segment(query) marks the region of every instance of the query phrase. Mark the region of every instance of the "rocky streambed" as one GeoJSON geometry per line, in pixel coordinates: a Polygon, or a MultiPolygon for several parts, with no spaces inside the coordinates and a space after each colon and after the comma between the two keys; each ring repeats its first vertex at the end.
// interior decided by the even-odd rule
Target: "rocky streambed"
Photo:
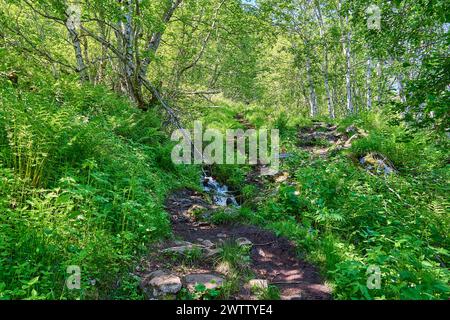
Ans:
{"type": "Polygon", "coordinates": [[[160,243],[152,247],[149,256],[143,259],[136,272],[141,279],[141,287],[148,299],[175,299],[179,298],[200,299],[220,298],[225,299],[260,299],[262,291],[267,291],[274,286],[279,293],[279,298],[284,300],[299,299],[331,299],[330,288],[324,284],[315,267],[299,259],[293,244],[286,239],[277,237],[272,233],[255,226],[235,224],[229,225],[216,225],[210,222],[199,220],[197,212],[208,212],[212,215],[219,206],[207,202],[203,193],[185,189],[173,193],[167,200],[166,209],[171,215],[174,236],[174,240],[160,243]],[[226,259],[227,251],[231,248],[241,248],[245,255],[238,257],[239,270],[226,259]]]}

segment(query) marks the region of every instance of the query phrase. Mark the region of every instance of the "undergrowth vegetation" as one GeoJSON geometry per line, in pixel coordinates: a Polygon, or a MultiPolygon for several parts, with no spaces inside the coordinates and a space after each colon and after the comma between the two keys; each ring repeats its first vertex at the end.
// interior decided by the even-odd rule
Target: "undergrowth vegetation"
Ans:
{"type": "MultiPolygon", "coordinates": [[[[192,215],[192,229],[218,224],[249,223],[268,229],[295,242],[300,257],[320,268],[327,288],[320,297],[328,298],[328,283],[335,299],[449,299],[449,178],[450,116],[449,1],[370,1],[242,0],[62,1],[0,0],[0,299],[145,299],[146,279],[135,275],[151,244],[178,236],[164,205],[174,200],[167,208],[173,221],[190,228],[192,215]],[[228,129],[243,129],[235,137],[240,142],[245,129],[275,129],[279,129],[281,174],[262,178],[265,154],[258,154],[256,165],[241,164],[240,147],[222,139],[228,129]],[[216,136],[209,131],[202,160],[195,153],[195,165],[175,165],[171,156],[176,142],[170,139],[174,129],[193,128],[195,121],[202,121],[203,131],[214,128],[220,131],[216,136]],[[381,284],[374,289],[368,283],[372,270],[380,270],[381,284]],[[81,271],[81,289],[70,290],[81,271]],[[234,160],[224,166],[221,157],[234,160]]],[[[225,244],[218,262],[227,264],[232,271],[221,291],[198,285],[194,294],[183,288],[178,299],[231,299],[251,277],[260,276],[279,284],[272,275],[252,271],[253,251],[225,244]]],[[[275,288],[269,284],[254,297],[261,299],[291,298],[288,288],[275,288]]],[[[194,250],[182,258],[161,255],[170,264],[193,265],[203,258],[201,250],[194,250]]],[[[198,139],[187,139],[183,130],[184,151],[197,149],[198,139]]],[[[252,142],[265,140],[253,130],[244,145],[250,148],[252,142]]],[[[286,267],[277,263],[281,274],[286,267]]]]}
{"type": "MultiPolygon", "coordinates": [[[[295,146],[297,126],[285,127],[282,143],[291,152],[290,157],[283,162],[281,170],[288,171],[291,177],[290,183],[273,184],[268,197],[258,199],[257,206],[249,200],[240,211],[227,221],[248,221],[266,226],[274,231],[295,241],[307,259],[321,267],[324,274],[332,284],[334,297],[340,299],[445,299],[449,293],[449,275],[447,267],[450,261],[448,231],[450,226],[448,216],[448,139],[432,131],[417,131],[402,125],[390,125],[387,116],[380,113],[362,115],[340,122],[338,130],[344,131],[348,125],[355,124],[369,133],[367,137],[356,140],[350,149],[327,157],[317,157],[295,146]],[[398,171],[394,174],[378,176],[370,173],[359,165],[359,158],[370,152],[379,152],[392,161],[398,171]],[[369,290],[366,283],[368,278],[367,271],[370,266],[377,266],[381,272],[381,288],[369,290]],[[249,208],[253,210],[253,214],[248,212],[249,208]]],[[[257,119],[253,110],[247,118],[257,119]]],[[[271,123],[275,128],[277,119],[271,123]]],[[[216,219],[224,221],[223,216],[216,219]]]]}
{"type": "MultiPolygon", "coordinates": [[[[338,132],[345,132],[346,128],[353,125],[368,132],[367,136],[354,141],[350,149],[332,153],[327,157],[317,157],[298,147],[298,130],[312,123],[290,113],[289,120],[283,118],[286,113],[272,113],[256,106],[247,106],[244,112],[246,121],[253,125],[280,129],[282,147],[288,151],[289,157],[283,161],[281,170],[289,173],[290,177],[287,182],[270,184],[264,196],[254,185],[235,184],[236,176],[245,176],[249,169],[227,165],[217,166],[218,176],[238,189],[244,201],[241,209],[218,211],[211,219],[216,223],[256,223],[292,240],[297,244],[301,255],[321,268],[323,274],[333,287],[333,296],[338,299],[445,299],[449,293],[449,254],[448,183],[449,179],[448,162],[448,139],[441,133],[430,130],[419,130],[402,124],[389,121],[393,115],[385,112],[365,113],[336,122],[338,132]],[[359,159],[372,151],[384,155],[395,167],[396,172],[389,175],[373,175],[360,165],[359,159]],[[381,270],[381,288],[369,290],[367,286],[368,270],[372,266],[381,270]]],[[[235,110],[242,110],[239,106],[228,103],[228,107],[235,110]]],[[[221,119],[229,124],[233,121],[221,119]]]]}
{"type": "Polygon", "coordinates": [[[171,231],[168,217],[163,208],[164,198],[171,189],[190,184],[198,179],[198,167],[175,167],[170,158],[171,144],[156,112],[141,113],[124,98],[119,97],[102,86],[80,86],[70,79],[54,81],[35,76],[20,86],[16,86],[5,79],[0,80],[0,299],[56,299],[139,298],[136,279],[129,275],[130,268],[150,242],[169,235],[171,231]],[[67,268],[73,265],[81,268],[81,290],[68,291],[65,282],[67,268]]]}

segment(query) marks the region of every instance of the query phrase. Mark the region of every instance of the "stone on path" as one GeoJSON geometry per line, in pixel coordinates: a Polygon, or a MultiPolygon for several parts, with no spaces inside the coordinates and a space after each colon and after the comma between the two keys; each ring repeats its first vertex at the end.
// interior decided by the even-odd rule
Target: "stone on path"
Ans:
{"type": "Polygon", "coordinates": [[[372,152],[363,157],[360,158],[360,164],[368,171],[372,172],[376,174],[383,174],[387,175],[391,174],[396,173],[396,169],[395,169],[393,164],[389,160],[388,158],[381,154],[374,152],[372,152]]]}
{"type": "Polygon", "coordinates": [[[212,248],[206,248],[206,252],[205,256],[208,257],[206,258],[214,256],[220,253],[221,251],[222,253],[222,249],[220,248],[210,249],[212,248]]]}
{"type": "Polygon", "coordinates": [[[236,238],[236,243],[240,246],[252,246],[253,244],[249,239],[242,237],[237,239],[236,238]]]}
{"type": "Polygon", "coordinates": [[[154,297],[158,297],[177,294],[181,290],[182,286],[181,279],[175,275],[162,270],[158,270],[153,272],[149,275],[150,279],[149,284],[153,290],[152,293],[154,297]]]}
{"type": "Polygon", "coordinates": [[[208,248],[211,248],[215,246],[215,244],[209,240],[204,240],[200,243],[202,243],[202,245],[208,248]]]}
{"type": "Polygon", "coordinates": [[[190,251],[197,249],[203,250],[202,249],[204,248],[202,246],[191,244],[193,243],[190,243],[188,244],[183,245],[167,248],[161,251],[164,253],[170,253],[183,254],[190,251]]]}
{"type": "Polygon", "coordinates": [[[224,282],[224,279],[218,276],[211,274],[190,274],[185,276],[184,281],[188,290],[191,292],[194,292],[197,285],[203,285],[208,289],[210,290],[218,288],[222,286],[224,282]]]}

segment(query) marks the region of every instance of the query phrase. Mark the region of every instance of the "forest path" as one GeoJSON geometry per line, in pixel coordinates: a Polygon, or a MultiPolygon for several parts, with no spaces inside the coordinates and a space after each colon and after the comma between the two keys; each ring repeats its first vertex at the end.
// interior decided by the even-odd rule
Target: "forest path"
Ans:
{"type": "Polygon", "coordinates": [[[197,211],[209,215],[213,214],[217,208],[206,201],[203,194],[192,190],[183,189],[174,193],[167,199],[166,208],[171,215],[174,236],[178,240],[158,245],[154,247],[149,257],[142,262],[140,275],[143,280],[141,286],[144,290],[155,287],[155,271],[162,271],[176,282],[180,279],[183,287],[189,288],[191,275],[203,275],[203,279],[216,279],[216,284],[202,283],[202,279],[197,282],[212,288],[224,281],[229,279],[230,271],[226,261],[222,259],[226,244],[247,247],[249,262],[243,257],[237,257],[239,265],[247,270],[241,274],[237,286],[238,290],[226,298],[241,300],[254,300],[259,298],[251,288],[252,284],[266,288],[271,285],[278,287],[281,300],[295,300],[299,299],[318,300],[331,299],[331,290],[322,281],[315,267],[298,258],[295,246],[288,240],[278,237],[271,232],[255,226],[238,224],[218,225],[197,219],[197,211]],[[202,254],[194,261],[187,261],[195,250],[202,254]],[[170,254],[179,255],[183,259],[170,259],[170,254]]]}
{"type": "MultiPolygon", "coordinates": [[[[166,209],[170,214],[175,241],[161,243],[152,248],[152,252],[141,264],[139,274],[142,280],[141,287],[151,298],[167,298],[167,294],[173,298],[175,294],[180,295],[180,290],[187,290],[193,296],[199,297],[196,286],[192,286],[192,282],[213,290],[230,280],[235,284],[234,292],[224,298],[242,300],[252,300],[261,299],[260,289],[268,290],[270,285],[278,288],[280,300],[296,300],[300,299],[315,300],[331,299],[331,289],[324,283],[315,267],[299,258],[299,254],[294,244],[285,238],[277,237],[274,233],[256,226],[240,224],[213,224],[209,218],[218,212],[237,210],[231,207],[221,208],[210,203],[205,194],[187,189],[174,191],[166,200],[166,209]],[[231,266],[225,251],[231,247],[242,247],[247,254],[235,257],[238,261],[231,266]],[[238,269],[238,276],[231,269],[238,269]]],[[[263,193],[265,188],[265,178],[260,176],[261,166],[257,164],[247,176],[246,182],[255,186],[263,193]]],[[[239,114],[235,118],[246,128],[254,128],[243,116],[239,114]]],[[[276,181],[283,175],[271,178],[276,181]]],[[[207,292],[203,292],[203,299],[207,292]]]]}
{"type": "Polygon", "coordinates": [[[327,123],[318,121],[314,121],[312,126],[304,127],[300,128],[297,135],[298,141],[297,146],[311,153],[312,155],[317,156],[326,157],[331,153],[350,148],[353,141],[362,137],[366,137],[367,133],[363,130],[359,129],[353,125],[346,128],[345,132],[339,132],[337,125],[327,123]]]}

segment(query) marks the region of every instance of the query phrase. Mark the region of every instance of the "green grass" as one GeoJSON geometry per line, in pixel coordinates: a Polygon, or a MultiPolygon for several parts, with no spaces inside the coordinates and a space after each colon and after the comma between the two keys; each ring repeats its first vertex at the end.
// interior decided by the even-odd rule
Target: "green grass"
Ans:
{"type": "Polygon", "coordinates": [[[232,241],[225,241],[220,247],[221,251],[220,252],[220,256],[219,258],[221,262],[225,262],[230,266],[232,270],[238,273],[245,272],[248,268],[250,264],[250,246],[239,246],[236,242],[232,241]]]}
{"type": "MultiPolygon", "coordinates": [[[[369,137],[357,140],[349,151],[337,153],[328,158],[313,157],[295,147],[290,134],[284,136],[282,143],[288,147],[293,156],[283,163],[282,169],[290,172],[294,185],[282,185],[270,196],[251,207],[255,211],[244,216],[237,214],[233,216],[235,221],[245,221],[261,225],[294,241],[304,257],[321,268],[323,274],[332,285],[334,298],[341,299],[447,299],[449,292],[449,273],[446,267],[450,262],[448,250],[449,246],[448,190],[449,172],[447,163],[448,155],[448,143],[435,132],[411,130],[401,125],[390,125],[386,114],[366,114],[339,122],[339,127],[342,131],[353,123],[369,132],[369,137]],[[358,163],[358,158],[369,152],[380,152],[392,161],[399,172],[388,177],[369,175],[358,163]],[[369,290],[366,285],[368,277],[367,270],[372,264],[380,267],[382,275],[380,289],[369,290]]],[[[242,188],[249,198],[249,189],[242,188]]],[[[286,132],[295,131],[291,126],[286,132]]]]}
{"type": "Polygon", "coordinates": [[[250,252],[251,246],[240,246],[234,241],[226,241],[218,247],[221,249],[216,264],[221,264],[226,265],[229,270],[226,276],[226,280],[221,289],[220,299],[228,299],[240,291],[242,284],[251,279],[253,274],[250,268],[250,252]]]}
{"type": "Polygon", "coordinates": [[[171,144],[156,112],[141,113],[126,100],[101,87],[87,86],[81,87],[69,79],[50,82],[37,78],[32,90],[26,84],[17,88],[2,79],[0,86],[0,299],[60,299],[139,298],[136,279],[130,278],[128,274],[149,243],[171,234],[168,216],[163,207],[163,202],[169,190],[197,183],[199,172],[197,167],[175,167],[170,160],[171,144]],[[77,264],[81,269],[81,290],[67,290],[65,280],[68,276],[66,267],[77,264]]]}
{"type": "MultiPolygon", "coordinates": [[[[49,81],[42,70],[37,74],[28,74],[18,87],[2,78],[0,86],[0,299],[143,299],[137,288],[139,280],[129,274],[150,243],[163,239],[171,234],[169,219],[163,205],[164,200],[171,190],[187,186],[198,188],[199,168],[195,166],[174,166],[170,158],[171,144],[157,110],[141,113],[127,100],[100,86],[80,86],[71,77],[49,81]],[[81,290],[66,290],[67,266],[78,265],[81,269],[81,290]]],[[[213,167],[213,175],[243,196],[243,208],[230,212],[218,212],[211,217],[214,223],[249,222],[263,226],[294,241],[303,257],[316,264],[333,287],[334,299],[447,299],[449,294],[449,262],[448,139],[439,132],[425,129],[415,129],[390,122],[390,113],[380,112],[360,115],[337,122],[340,132],[352,124],[367,131],[369,136],[355,141],[348,151],[336,153],[328,158],[313,157],[296,147],[296,134],[299,126],[308,126],[312,122],[283,109],[236,104],[223,99],[217,102],[220,108],[198,108],[208,126],[222,129],[242,127],[234,117],[240,112],[257,127],[274,127],[280,130],[282,142],[292,156],[283,162],[282,169],[290,172],[292,185],[268,186],[270,191],[262,198],[259,190],[246,184],[245,178],[250,166],[219,165],[213,167]],[[370,152],[379,152],[392,161],[399,173],[387,177],[369,175],[358,163],[358,158],[370,152]],[[367,270],[370,265],[380,266],[382,274],[381,289],[367,289],[367,270]]],[[[226,242],[218,260],[228,263],[233,271],[220,293],[199,291],[203,297],[214,298],[231,296],[248,276],[248,250],[226,242]]],[[[261,293],[261,299],[277,297],[276,289],[261,293]]],[[[195,251],[188,261],[193,262],[199,257],[195,251]]]]}
{"type": "Polygon", "coordinates": [[[267,288],[252,288],[252,292],[256,294],[258,300],[280,300],[280,291],[278,287],[269,285],[267,288]]]}

